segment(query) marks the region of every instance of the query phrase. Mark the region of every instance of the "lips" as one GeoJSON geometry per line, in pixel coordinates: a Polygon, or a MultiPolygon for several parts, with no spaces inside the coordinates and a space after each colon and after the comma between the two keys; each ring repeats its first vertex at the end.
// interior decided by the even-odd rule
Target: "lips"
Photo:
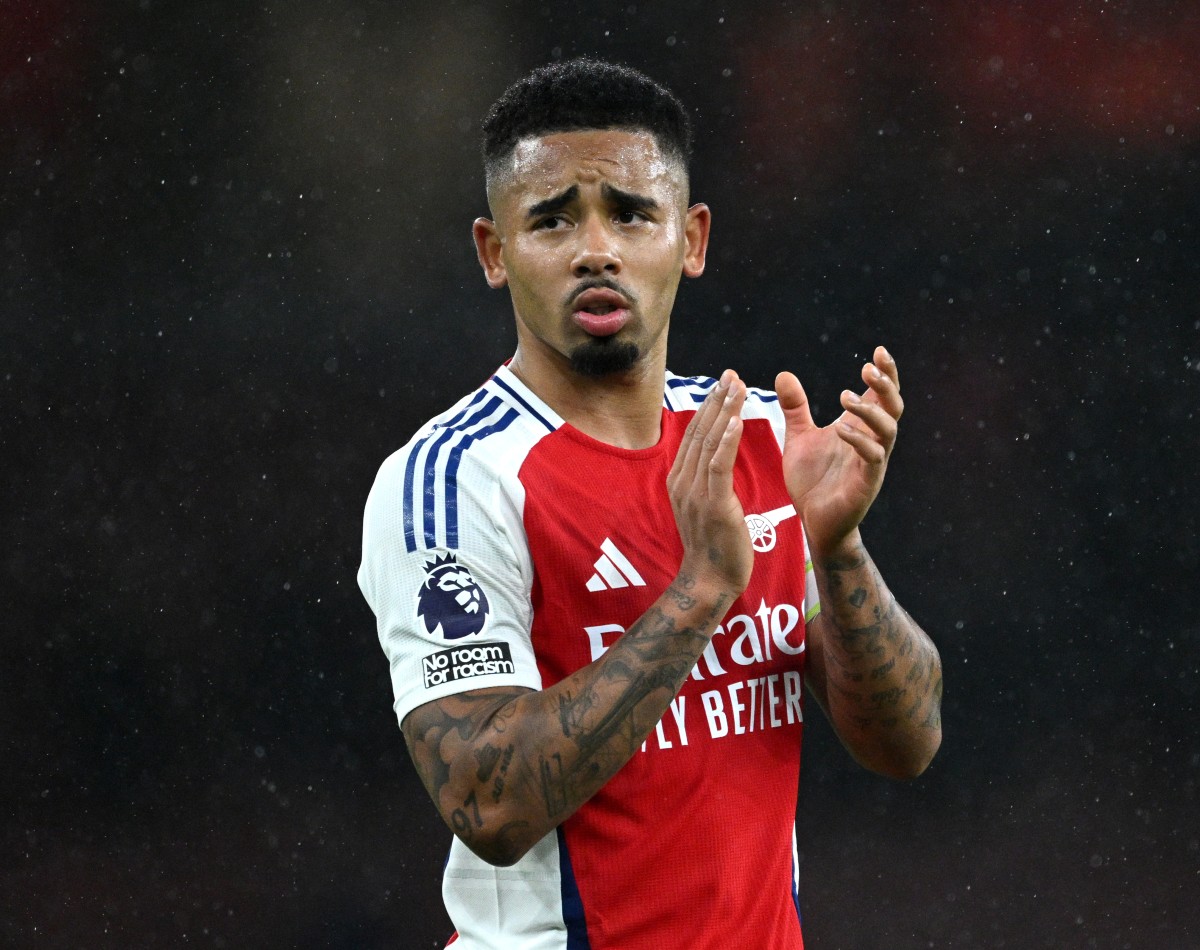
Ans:
{"type": "Polygon", "coordinates": [[[573,318],[578,326],[590,335],[599,337],[610,336],[618,332],[630,318],[629,303],[619,292],[604,288],[594,288],[585,291],[577,296],[573,303],[573,318]]]}

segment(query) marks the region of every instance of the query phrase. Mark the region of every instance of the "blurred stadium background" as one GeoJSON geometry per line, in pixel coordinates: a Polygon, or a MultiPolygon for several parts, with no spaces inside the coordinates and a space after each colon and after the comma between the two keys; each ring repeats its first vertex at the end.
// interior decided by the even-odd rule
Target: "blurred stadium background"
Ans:
{"type": "Polygon", "coordinates": [[[733,366],[758,385],[789,367],[803,379],[824,421],[876,341],[899,357],[908,408],[888,484],[864,532],[894,589],[940,644],[946,667],[945,746],[929,773],[903,786],[858,771],[816,716],[807,736],[799,818],[802,906],[810,948],[1192,948],[1200,944],[1198,517],[1200,338],[1200,13],[1194,4],[1159,2],[840,2],[638,3],[7,0],[0,18],[0,443],[5,474],[0,712],[4,751],[0,942],[15,947],[437,948],[448,934],[438,874],[449,839],[406,758],[370,613],[355,588],[361,507],[377,466],[419,423],[486,377],[514,346],[507,299],[486,289],[469,246],[469,221],[484,210],[477,121],[506,84],[543,61],[589,52],[639,66],[676,89],[697,118],[694,194],[715,209],[709,273],[684,287],[675,316],[671,366],[692,373],[733,366]]]}

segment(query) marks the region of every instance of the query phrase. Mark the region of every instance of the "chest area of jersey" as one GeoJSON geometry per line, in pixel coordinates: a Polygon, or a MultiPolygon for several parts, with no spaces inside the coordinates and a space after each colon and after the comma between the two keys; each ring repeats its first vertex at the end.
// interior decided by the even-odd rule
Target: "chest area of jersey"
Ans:
{"type": "MultiPolygon", "coordinates": [[[[575,438],[547,439],[542,451],[531,454],[520,474],[525,490],[524,520],[535,577],[533,588],[533,638],[544,680],[548,686],[597,658],[659,598],[676,576],[684,553],[666,482],[685,418],[665,417],[662,452],[613,454],[575,438]]],[[[751,419],[746,425],[734,477],[735,490],[743,507],[756,561],[749,586],[725,616],[682,691],[687,694],[745,681],[786,694],[785,673],[797,678],[803,667],[805,566],[801,526],[782,482],[780,453],[768,422],[751,419]]]]}

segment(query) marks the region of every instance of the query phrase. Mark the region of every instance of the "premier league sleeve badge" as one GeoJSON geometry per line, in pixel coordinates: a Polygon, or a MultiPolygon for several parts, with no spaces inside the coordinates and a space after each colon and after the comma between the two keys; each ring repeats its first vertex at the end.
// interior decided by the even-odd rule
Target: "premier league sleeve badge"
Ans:
{"type": "Polygon", "coordinates": [[[446,553],[425,564],[426,577],[417,594],[416,612],[426,634],[446,640],[455,640],[478,634],[484,630],[489,613],[488,598],[469,570],[458,562],[454,553],[446,553]]]}

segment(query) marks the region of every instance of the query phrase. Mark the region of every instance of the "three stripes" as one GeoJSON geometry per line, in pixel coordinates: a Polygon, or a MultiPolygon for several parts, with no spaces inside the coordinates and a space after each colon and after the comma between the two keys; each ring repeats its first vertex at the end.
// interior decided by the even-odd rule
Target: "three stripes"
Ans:
{"type": "Polygon", "coordinates": [[[455,549],[458,545],[458,472],[464,452],[473,444],[506,429],[524,413],[553,431],[555,427],[499,378],[495,377],[480,389],[463,409],[446,422],[436,424],[432,430],[412,446],[405,466],[403,519],[406,550],[410,552],[418,550],[416,518],[417,505],[421,506],[422,541],[424,549],[439,546],[437,518],[438,505],[441,500],[443,519],[441,546],[455,549]],[[491,389],[493,382],[521,407],[515,407],[491,389]],[[418,464],[421,468],[420,492],[415,492],[418,464]]]}

